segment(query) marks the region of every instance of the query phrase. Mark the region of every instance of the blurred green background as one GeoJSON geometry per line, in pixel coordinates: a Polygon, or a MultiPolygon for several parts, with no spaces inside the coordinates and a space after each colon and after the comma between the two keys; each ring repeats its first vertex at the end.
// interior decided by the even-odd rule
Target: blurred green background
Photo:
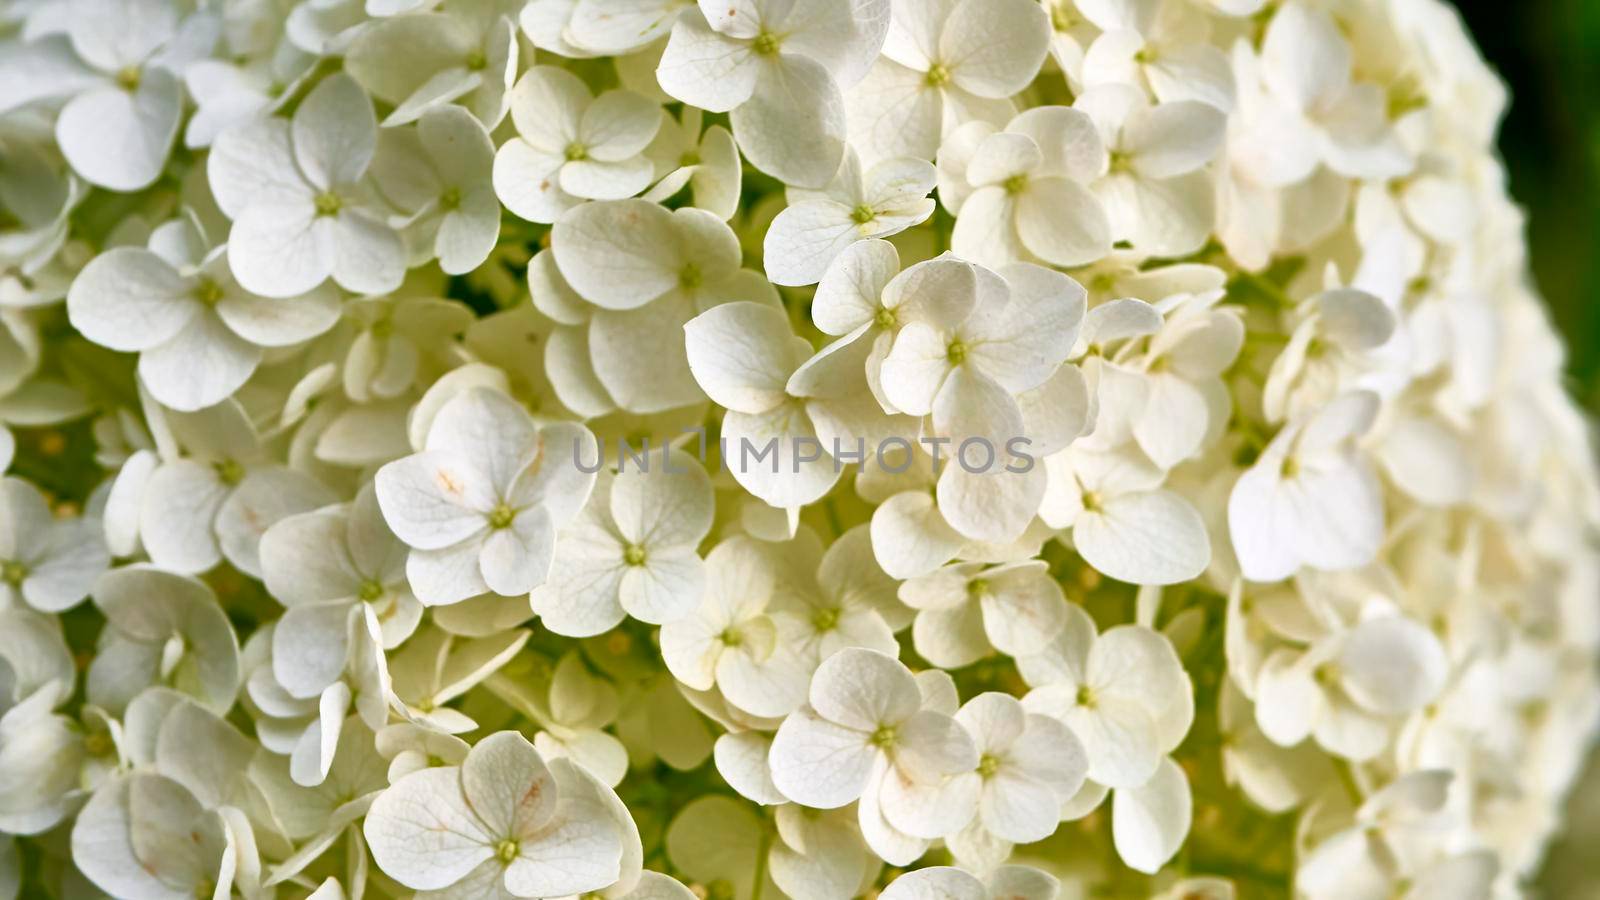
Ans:
{"type": "MultiPolygon", "coordinates": [[[[1531,261],[1536,281],[1569,348],[1568,371],[1571,392],[1593,413],[1600,413],[1600,0],[1454,0],[1485,55],[1511,87],[1511,106],[1501,128],[1500,146],[1509,170],[1511,194],[1528,212],[1531,261]]],[[[1553,844],[1534,890],[1555,900],[1589,900],[1600,897],[1600,770],[1600,754],[1593,753],[1585,776],[1571,797],[1564,831],[1553,844]]]]}
{"type": "Polygon", "coordinates": [[[1573,391],[1591,411],[1600,411],[1600,194],[1600,0],[1455,0],[1483,53],[1511,87],[1511,105],[1501,130],[1500,145],[1509,169],[1511,194],[1529,212],[1529,237],[1535,278],[1570,346],[1569,371],[1573,391]]]}

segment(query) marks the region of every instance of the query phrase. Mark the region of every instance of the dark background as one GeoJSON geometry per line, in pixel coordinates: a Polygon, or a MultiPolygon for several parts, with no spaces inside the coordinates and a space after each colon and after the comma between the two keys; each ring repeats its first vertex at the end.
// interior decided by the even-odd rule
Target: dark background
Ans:
{"type": "Polygon", "coordinates": [[[1500,147],[1509,168],[1511,195],[1528,211],[1530,251],[1535,278],[1570,349],[1569,372],[1572,391],[1592,411],[1600,411],[1600,220],[1600,24],[1600,0],[1454,0],[1487,59],[1511,87],[1511,104],[1501,130],[1500,147]]]}
{"type": "MultiPolygon", "coordinates": [[[[1454,0],[1488,61],[1510,85],[1511,101],[1498,142],[1509,171],[1511,195],[1528,213],[1528,236],[1534,277],[1570,350],[1567,368],[1570,390],[1592,414],[1600,413],[1600,0],[1454,0]]],[[[1532,893],[1554,900],[1596,900],[1600,892],[1600,754],[1592,753],[1588,772],[1571,797],[1564,829],[1552,846],[1532,893]]]]}

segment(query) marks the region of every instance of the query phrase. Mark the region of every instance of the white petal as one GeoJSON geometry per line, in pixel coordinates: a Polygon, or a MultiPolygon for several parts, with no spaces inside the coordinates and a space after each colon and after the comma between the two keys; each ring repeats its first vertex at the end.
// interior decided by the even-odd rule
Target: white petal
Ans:
{"type": "Polygon", "coordinates": [[[1191,791],[1183,771],[1171,759],[1165,759],[1147,784],[1136,788],[1123,788],[1116,791],[1113,800],[1113,838],[1118,854],[1127,865],[1138,871],[1153,874],[1175,855],[1188,833],[1191,821],[1192,805],[1191,791]]]}
{"type": "Polygon", "coordinates": [[[1203,519],[1189,502],[1169,491],[1149,491],[1103,499],[1099,511],[1087,510],[1075,520],[1073,542],[1088,564],[1110,577],[1136,584],[1172,584],[1196,578],[1210,562],[1210,546],[1203,519]]]}

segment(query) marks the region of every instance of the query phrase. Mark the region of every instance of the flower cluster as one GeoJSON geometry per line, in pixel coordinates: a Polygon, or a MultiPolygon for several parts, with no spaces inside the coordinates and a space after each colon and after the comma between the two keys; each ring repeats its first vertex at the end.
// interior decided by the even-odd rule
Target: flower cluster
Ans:
{"type": "Polygon", "coordinates": [[[1447,6],[1430,0],[0,0],[0,897],[813,900],[1108,896],[1503,897],[1536,868],[1600,713],[1600,492],[1586,423],[1561,388],[1562,350],[1527,279],[1522,226],[1491,143],[1507,98],[1447,6]]]}

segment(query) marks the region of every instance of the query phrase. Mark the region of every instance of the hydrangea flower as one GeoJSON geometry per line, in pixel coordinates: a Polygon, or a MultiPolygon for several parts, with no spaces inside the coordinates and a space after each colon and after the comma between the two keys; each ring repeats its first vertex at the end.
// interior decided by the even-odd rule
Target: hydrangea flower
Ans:
{"type": "Polygon", "coordinates": [[[1592,738],[1599,656],[1600,489],[1591,430],[1562,386],[1566,355],[1527,275],[1526,226],[1494,149],[1508,94],[1447,4],[1218,0],[62,0],[0,7],[0,897],[720,900],[1489,896],[1537,883],[1592,738]]]}

